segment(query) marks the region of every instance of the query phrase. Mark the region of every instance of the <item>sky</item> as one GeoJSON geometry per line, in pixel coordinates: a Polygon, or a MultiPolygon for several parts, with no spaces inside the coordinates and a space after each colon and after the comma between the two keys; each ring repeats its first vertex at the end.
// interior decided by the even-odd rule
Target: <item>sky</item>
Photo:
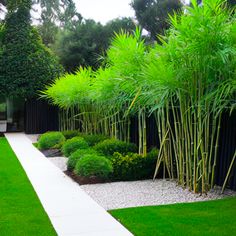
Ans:
{"type": "MultiPolygon", "coordinates": [[[[105,24],[109,21],[115,18],[122,17],[130,17],[135,18],[135,14],[134,11],[130,5],[131,1],[133,0],[74,0],[75,4],[76,4],[77,10],[85,19],[93,19],[98,22],[105,24]]],[[[184,0],[182,1],[189,2],[189,0],[188,0],[184,0]]],[[[0,16],[1,18],[1,13],[0,16]]]]}
{"type": "Polygon", "coordinates": [[[73,0],[76,4],[77,10],[83,17],[87,19],[89,18],[93,19],[98,22],[105,24],[109,21],[115,18],[122,17],[134,17],[135,15],[134,11],[133,10],[130,5],[131,1],[132,0],[73,0]]]}

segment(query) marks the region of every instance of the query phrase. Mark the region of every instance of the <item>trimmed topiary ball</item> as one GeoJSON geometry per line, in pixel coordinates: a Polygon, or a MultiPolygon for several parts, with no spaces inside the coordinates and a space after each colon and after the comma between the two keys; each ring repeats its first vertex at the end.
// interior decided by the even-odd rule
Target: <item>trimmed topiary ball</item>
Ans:
{"type": "Polygon", "coordinates": [[[88,145],[86,141],[81,137],[75,137],[73,138],[68,140],[63,144],[62,149],[63,154],[67,157],[68,157],[77,150],[80,149],[88,149],[89,146],[88,145]]]}
{"type": "Polygon", "coordinates": [[[95,176],[106,180],[113,171],[112,163],[107,158],[100,156],[92,154],[87,154],[89,155],[86,155],[77,162],[75,169],[75,173],[79,175],[80,176],[86,177],[90,177],[95,176]]]}
{"type": "Polygon", "coordinates": [[[76,130],[65,130],[67,131],[62,131],[62,133],[67,140],[70,139],[74,138],[75,137],[80,136],[80,134],[79,136],[80,132],[76,130]]]}
{"type": "Polygon", "coordinates": [[[126,154],[130,152],[135,152],[137,151],[137,147],[136,145],[132,143],[128,143],[115,139],[108,139],[101,142],[94,146],[94,149],[98,151],[100,153],[106,156],[111,156],[116,152],[118,152],[122,154],[126,154]]]}
{"type": "Polygon", "coordinates": [[[79,162],[77,161],[86,155],[91,154],[96,155],[97,153],[94,149],[90,148],[88,149],[79,149],[70,155],[70,156],[67,162],[67,169],[70,170],[74,170],[77,162],[79,162]]]}
{"type": "Polygon", "coordinates": [[[61,132],[48,132],[41,135],[38,141],[37,147],[41,150],[45,150],[55,148],[61,148],[62,144],[65,142],[65,138],[61,132]]]}
{"type": "Polygon", "coordinates": [[[94,135],[86,134],[81,134],[81,138],[82,136],[88,144],[89,146],[93,146],[100,142],[104,141],[104,140],[108,139],[108,137],[104,135],[98,134],[92,134],[94,135]]]}

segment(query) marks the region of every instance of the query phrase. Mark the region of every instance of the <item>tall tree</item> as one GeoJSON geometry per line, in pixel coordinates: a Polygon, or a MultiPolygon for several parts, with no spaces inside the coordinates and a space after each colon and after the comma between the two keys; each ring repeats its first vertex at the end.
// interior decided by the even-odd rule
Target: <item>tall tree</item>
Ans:
{"type": "Polygon", "coordinates": [[[18,6],[20,4],[28,2],[34,11],[40,7],[41,11],[40,17],[35,20],[39,20],[39,24],[38,28],[41,36],[43,38],[43,42],[48,46],[54,42],[56,35],[58,31],[58,26],[62,27],[73,28],[77,21],[81,21],[82,17],[77,11],[75,4],[73,0],[0,0],[0,9],[1,5],[6,7],[8,11],[14,11],[18,6]]]}
{"type": "Polygon", "coordinates": [[[76,24],[82,20],[82,16],[77,12],[75,4],[72,0],[32,0],[35,2],[39,4],[41,8],[40,24],[38,26],[39,32],[42,38],[45,45],[50,46],[54,43],[55,43],[57,33],[58,33],[59,28],[62,28],[71,29],[75,28],[76,24]]]}
{"type": "Polygon", "coordinates": [[[227,0],[228,4],[232,6],[236,6],[236,0],[227,0]]]}
{"type": "Polygon", "coordinates": [[[135,30],[135,25],[133,21],[129,18],[122,18],[120,19],[116,19],[109,22],[104,26],[92,20],[85,20],[81,23],[78,23],[76,27],[69,30],[67,28],[59,31],[55,45],[53,45],[53,49],[60,59],[60,61],[63,65],[67,71],[73,72],[81,66],[90,66],[94,69],[98,68],[103,61],[97,59],[103,54],[108,47],[110,43],[110,39],[114,37],[114,32],[120,32],[122,28],[124,31],[129,32],[135,30]]]}
{"type": "Polygon", "coordinates": [[[132,18],[124,17],[122,18],[117,18],[110,21],[105,25],[106,30],[108,34],[108,37],[110,37],[114,35],[114,32],[118,33],[122,30],[127,31],[125,32],[130,33],[134,31],[136,27],[136,25],[132,18]]]}
{"type": "Polygon", "coordinates": [[[105,48],[104,48],[107,43],[107,39],[104,35],[104,28],[101,24],[96,22],[92,20],[86,20],[83,22],[78,24],[75,29],[71,30],[61,30],[58,35],[55,45],[54,44],[53,49],[60,59],[60,61],[66,70],[72,72],[76,70],[81,66],[90,66],[94,68],[97,68],[99,64],[97,60],[98,55],[102,53],[105,48]]]}
{"type": "MultiPolygon", "coordinates": [[[[231,7],[236,6],[236,0],[226,0],[226,3],[231,7]]],[[[203,0],[197,0],[198,5],[199,4],[202,4],[203,0]]]]}
{"type": "Polygon", "coordinates": [[[23,3],[18,5],[14,11],[9,11],[6,17],[2,39],[2,51],[0,51],[0,94],[7,96],[11,96],[24,97],[24,98],[36,96],[38,90],[42,89],[48,83],[60,75],[61,67],[50,51],[44,46],[36,29],[31,26],[30,13],[31,6],[30,2],[24,1],[23,3]]]}
{"type": "Polygon", "coordinates": [[[180,0],[133,0],[131,4],[132,7],[135,11],[135,15],[141,26],[149,32],[153,40],[157,39],[157,35],[159,34],[163,34],[164,30],[168,29],[170,25],[169,21],[168,20],[168,16],[169,14],[173,14],[174,11],[180,11],[182,7],[182,4],[180,0]]]}

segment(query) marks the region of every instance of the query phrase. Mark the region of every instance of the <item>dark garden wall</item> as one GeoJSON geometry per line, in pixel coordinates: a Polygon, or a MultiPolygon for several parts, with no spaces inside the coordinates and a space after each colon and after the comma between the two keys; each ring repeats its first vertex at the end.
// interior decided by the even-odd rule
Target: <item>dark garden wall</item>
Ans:
{"type": "MultiPolygon", "coordinates": [[[[221,186],[222,186],[227,173],[229,167],[236,149],[236,112],[234,112],[231,116],[227,113],[224,114],[222,118],[221,131],[220,139],[219,144],[219,153],[217,166],[218,168],[216,171],[216,183],[221,186]]],[[[234,190],[236,190],[236,163],[234,163],[228,183],[228,187],[234,190]]]]}
{"type": "Polygon", "coordinates": [[[25,133],[30,134],[38,134],[43,133],[47,131],[54,131],[59,129],[58,112],[58,108],[54,106],[50,105],[45,101],[41,100],[31,99],[32,100],[27,100],[25,103],[25,133]]]}
{"type": "MultiPolygon", "coordinates": [[[[149,151],[152,147],[159,147],[158,129],[157,128],[156,122],[154,116],[151,116],[146,119],[146,125],[147,125],[146,129],[147,133],[147,143],[149,151]]],[[[138,131],[138,119],[137,117],[133,117],[131,120],[131,134],[130,141],[138,145],[139,140],[138,131]]]]}

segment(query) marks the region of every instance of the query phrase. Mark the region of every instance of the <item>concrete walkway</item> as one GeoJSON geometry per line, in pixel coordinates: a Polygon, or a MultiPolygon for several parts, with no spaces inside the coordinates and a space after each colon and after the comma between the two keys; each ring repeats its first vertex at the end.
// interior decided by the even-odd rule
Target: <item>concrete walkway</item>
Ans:
{"type": "Polygon", "coordinates": [[[127,230],[84,192],[77,183],[75,183],[60,170],[55,166],[36,149],[26,135],[21,133],[13,133],[5,135],[7,139],[23,167],[37,194],[55,229],[58,235],[63,236],[131,236],[132,234],[127,230]]]}

